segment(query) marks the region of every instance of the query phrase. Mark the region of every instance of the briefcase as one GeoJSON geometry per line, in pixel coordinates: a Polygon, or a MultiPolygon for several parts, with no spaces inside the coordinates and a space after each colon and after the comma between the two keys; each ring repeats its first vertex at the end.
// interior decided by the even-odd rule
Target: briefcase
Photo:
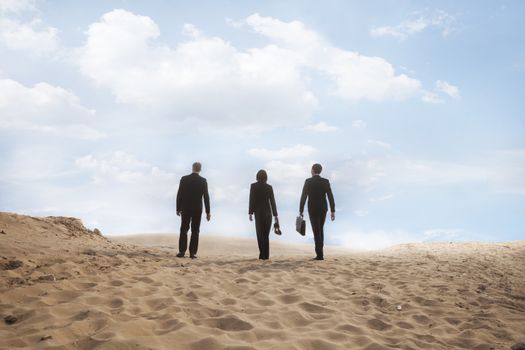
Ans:
{"type": "Polygon", "coordinates": [[[305,221],[301,216],[297,216],[296,221],[296,231],[303,236],[305,235],[305,225],[306,227],[305,221]]]}

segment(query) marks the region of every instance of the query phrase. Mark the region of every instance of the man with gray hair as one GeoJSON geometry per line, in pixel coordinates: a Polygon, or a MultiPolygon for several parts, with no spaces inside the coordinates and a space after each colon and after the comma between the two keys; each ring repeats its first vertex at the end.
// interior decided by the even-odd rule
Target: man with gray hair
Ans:
{"type": "Polygon", "coordinates": [[[202,167],[200,162],[195,162],[192,166],[192,173],[181,178],[176,201],[176,211],[178,216],[181,216],[181,223],[179,241],[179,252],[176,257],[184,257],[187,247],[187,234],[191,224],[191,237],[189,247],[190,258],[195,259],[197,253],[201,219],[203,206],[202,204],[204,199],[207,221],[210,221],[210,204],[207,183],[206,179],[199,175],[202,167]]]}

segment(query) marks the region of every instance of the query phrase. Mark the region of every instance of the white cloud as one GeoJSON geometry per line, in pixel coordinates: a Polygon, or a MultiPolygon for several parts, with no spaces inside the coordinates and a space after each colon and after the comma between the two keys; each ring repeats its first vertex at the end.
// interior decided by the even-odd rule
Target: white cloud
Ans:
{"type": "Polygon", "coordinates": [[[123,10],[114,10],[103,15],[99,21],[90,25],[85,45],[77,50],[77,62],[82,73],[98,85],[109,89],[119,102],[138,106],[159,112],[180,123],[198,123],[199,127],[226,127],[258,130],[307,122],[318,107],[318,100],[310,87],[313,79],[327,79],[332,85],[332,93],[344,99],[380,101],[385,100],[402,100],[421,93],[421,83],[417,80],[396,72],[390,63],[379,57],[370,57],[337,48],[299,21],[286,22],[256,14],[246,17],[247,26],[270,41],[266,46],[241,50],[222,38],[208,36],[189,23],[182,28],[187,39],[172,48],[159,41],[160,29],[152,19],[123,10]]]}
{"type": "Polygon", "coordinates": [[[296,182],[305,178],[310,175],[310,169],[314,161],[294,161],[272,160],[266,163],[266,168],[268,172],[273,174],[272,178],[273,177],[277,182],[286,183],[296,182]]]}
{"type": "Polygon", "coordinates": [[[34,3],[36,2],[33,0],[0,0],[0,13],[17,13],[30,10],[32,11],[36,9],[34,3]]]}
{"type": "Polygon", "coordinates": [[[371,139],[368,139],[367,143],[371,145],[377,146],[388,150],[392,149],[392,147],[390,144],[383,141],[371,139]]]}
{"type": "Polygon", "coordinates": [[[362,120],[354,120],[352,123],[352,127],[357,129],[361,128],[365,128],[366,127],[366,123],[362,120]]]}
{"type": "Polygon", "coordinates": [[[36,55],[45,55],[53,53],[59,49],[58,30],[53,27],[48,27],[42,26],[41,21],[37,19],[27,23],[22,23],[16,20],[0,17],[0,42],[4,44],[8,49],[24,51],[36,55]]]}
{"type": "Polygon", "coordinates": [[[358,216],[359,217],[364,217],[368,215],[368,211],[364,210],[356,210],[355,212],[354,210],[354,215],[358,216]]]}
{"type": "Polygon", "coordinates": [[[284,147],[280,149],[276,150],[271,150],[263,148],[255,148],[248,150],[248,154],[255,157],[264,159],[269,160],[292,160],[300,158],[310,157],[316,153],[316,149],[308,145],[299,144],[291,147],[284,147]]]}
{"type": "Polygon", "coordinates": [[[492,152],[486,155],[482,162],[471,162],[470,164],[430,160],[412,159],[401,156],[388,156],[369,158],[353,158],[349,159],[333,172],[333,179],[342,186],[351,188],[355,187],[367,190],[386,186],[391,189],[405,186],[411,188],[418,186],[427,187],[469,185],[485,186],[488,191],[521,195],[525,194],[525,150],[517,150],[492,152]]]}
{"type": "Polygon", "coordinates": [[[88,125],[96,112],[83,106],[76,95],[62,88],[45,83],[38,83],[31,87],[27,87],[11,79],[0,78],[0,128],[24,130],[43,132],[66,137],[84,139],[98,139],[105,135],[88,125]]]}
{"type": "Polygon", "coordinates": [[[235,20],[231,18],[225,18],[225,21],[227,25],[233,28],[240,28],[244,26],[245,22],[242,20],[235,20]]]}
{"type": "Polygon", "coordinates": [[[423,102],[435,104],[439,104],[444,102],[437,94],[432,92],[426,91],[424,91],[421,98],[423,102]]]}
{"type": "Polygon", "coordinates": [[[421,84],[418,80],[410,78],[404,74],[397,74],[391,64],[382,58],[365,56],[355,52],[340,49],[332,45],[315,32],[309,29],[300,21],[285,22],[269,17],[264,17],[257,14],[248,17],[246,21],[256,32],[271,39],[289,50],[289,55],[294,56],[297,63],[325,74],[335,85],[333,93],[342,98],[353,100],[369,100],[373,101],[392,100],[402,100],[420,93],[421,84]]]}
{"type": "Polygon", "coordinates": [[[138,160],[135,156],[121,151],[117,151],[101,157],[96,157],[92,155],[87,155],[76,159],[75,164],[78,168],[91,173],[91,177],[97,186],[112,187],[117,186],[134,187],[138,192],[147,193],[152,196],[163,197],[173,197],[175,193],[175,189],[178,179],[174,173],[160,169],[160,168],[143,161],[138,160]]]}
{"type": "Polygon", "coordinates": [[[443,11],[437,11],[436,13],[430,16],[426,15],[421,15],[417,13],[418,17],[404,21],[397,25],[393,26],[385,26],[375,27],[370,30],[371,35],[376,37],[391,36],[403,40],[410,36],[429,28],[435,28],[440,30],[444,37],[457,30],[458,26],[458,22],[455,16],[449,14],[443,11]]]}
{"type": "Polygon", "coordinates": [[[177,121],[200,122],[200,126],[262,129],[285,125],[291,125],[308,120],[317,107],[317,100],[306,84],[297,67],[287,51],[273,45],[241,51],[222,38],[205,36],[194,26],[186,24],[184,30],[190,37],[173,48],[156,41],[161,31],[150,17],[136,15],[124,10],[114,10],[103,15],[100,21],[92,24],[88,29],[86,44],[78,50],[78,63],[83,74],[91,79],[98,85],[109,88],[119,102],[140,106],[151,110],[160,111],[177,121]]]}
{"type": "Polygon", "coordinates": [[[189,23],[185,23],[183,27],[183,34],[188,37],[193,38],[198,38],[201,34],[200,30],[194,25],[189,23]]]}
{"type": "Polygon", "coordinates": [[[248,152],[251,156],[265,160],[264,169],[267,171],[272,182],[283,196],[291,198],[297,197],[297,191],[301,191],[300,187],[305,178],[310,176],[310,171],[311,167],[316,161],[311,158],[317,155],[317,150],[311,146],[299,144],[291,147],[285,147],[277,150],[261,149],[250,149],[248,152]]]}
{"type": "Polygon", "coordinates": [[[325,122],[322,121],[315,124],[313,124],[309,125],[304,128],[305,130],[310,131],[322,133],[333,132],[341,130],[338,127],[330,125],[325,122]]]}
{"type": "Polygon", "coordinates": [[[525,149],[516,149],[512,150],[508,150],[492,152],[488,154],[484,163],[484,168],[487,168],[488,172],[489,184],[492,184],[497,192],[518,195],[525,195],[525,149]]]}
{"type": "Polygon", "coordinates": [[[458,87],[455,86],[445,81],[438,80],[436,83],[436,89],[441,92],[455,99],[459,99],[460,95],[458,87]]]}
{"type": "Polygon", "coordinates": [[[390,194],[386,195],[378,197],[374,197],[369,199],[369,202],[380,202],[388,200],[393,198],[393,194],[390,194]]]}
{"type": "Polygon", "coordinates": [[[346,187],[353,188],[369,189],[378,184],[382,178],[386,177],[385,168],[380,159],[366,158],[352,158],[343,162],[341,166],[340,166],[332,172],[332,178],[334,183],[338,183],[342,188],[346,187]]]}
{"type": "Polygon", "coordinates": [[[40,18],[34,17],[30,22],[23,22],[13,17],[24,12],[36,11],[36,8],[33,1],[0,0],[0,43],[10,50],[21,51],[37,56],[55,54],[60,48],[58,36],[58,29],[50,26],[45,26],[40,18]]]}

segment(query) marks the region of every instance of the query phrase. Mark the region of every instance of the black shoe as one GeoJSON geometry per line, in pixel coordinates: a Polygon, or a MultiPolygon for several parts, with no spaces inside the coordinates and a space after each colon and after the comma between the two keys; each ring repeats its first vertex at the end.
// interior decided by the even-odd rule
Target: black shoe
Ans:
{"type": "Polygon", "coordinates": [[[311,260],[324,260],[324,258],[322,257],[316,257],[311,260]]]}
{"type": "Polygon", "coordinates": [[[197,259],[197,256],[193,254],[191,254],[190,257],[192,259],[197,259]]]}
{"type": "Polygon", "coordinates": [[[178,253],[176,256],[177,257],[182,258],[186,255],[183,253],[178,253]]]}

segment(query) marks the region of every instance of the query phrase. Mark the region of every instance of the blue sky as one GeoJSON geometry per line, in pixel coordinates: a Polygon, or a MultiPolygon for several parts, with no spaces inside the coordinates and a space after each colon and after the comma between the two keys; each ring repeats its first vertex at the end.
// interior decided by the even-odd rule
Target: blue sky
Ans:
{"type": "Polygon", "coordinates": [[[81,4],[67,1],[0,1],[0,210],[35,215],[66,215],[80,217],[89,227],[98,227],[107,234],[147,232],[178,232],[179,220],[174,214],[174,198],[180,177],[189,172],[192,161],[200,160],[211,190],[212,222],[203,224],[202,233],[254,236],[253,224],[247,220],[248,190],[257,170],[265,168],[274,187],[284,233],[283,240],[303,241],[293,230],[301,188],[313,162],[321,162],[334,190],[338,212],[336,222],[326,224],[327,243],[369,249],[400,243],[440,240],[506,241],[524,238],[525,196],[525,25],[522,20],[525,4],[519,1],[366,1],[266,1],[207,1],[179,2],[163,1],[93,1],[81,4]]]}

